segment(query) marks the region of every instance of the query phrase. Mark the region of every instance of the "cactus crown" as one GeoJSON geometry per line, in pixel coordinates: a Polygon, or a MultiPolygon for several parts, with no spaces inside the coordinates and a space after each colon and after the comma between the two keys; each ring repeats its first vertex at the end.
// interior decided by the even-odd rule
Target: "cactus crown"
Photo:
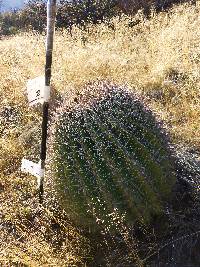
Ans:
{"type": "Polygon", "coordinates": [[[146,106],[141,98],[122,87],[100,81],[86,86],[81,93],[69,98],[61,109],[55,122],[52,138],[52,176],[57,194],[64,208],[72,219],[81,225],[94,225],[96,218],[103,222],[107,221],[114,210],[123,216],[127,222],[133,222],[137,220],[149,221],[152,215],[162,212],[164,202],[169,196],[175,180],[173,175],[167,136],[153,114],[146,106]]]}

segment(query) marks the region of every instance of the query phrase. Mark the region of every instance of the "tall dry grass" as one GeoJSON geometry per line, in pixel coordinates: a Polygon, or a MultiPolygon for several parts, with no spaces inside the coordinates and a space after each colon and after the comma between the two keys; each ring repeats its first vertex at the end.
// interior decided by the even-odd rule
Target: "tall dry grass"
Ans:
{"type": "MultiPolygon", "coordinates": [[[[156,14],[152,11],[151,19],[146,19],[140,11],[134,18],[127,17],[115,18],[111,23],[94,26],[89,26],[86,32],[74,27],[71,35],[66,31],[56,32],[54,49],[53,74],[52,80],[54,87],[65,95],[73,90],[80,91],[83,84],[89,81],[97,79],[106,79],[111,80],[118,84],[125,84],[134,90],[146,95],[149,99],[149,104],[164,121],[172,137],[174,143],[180,143],[200,150],[200,26],[200,6],[198,1],[196,7],[185,4],[162,13],[156,14]]],[[[40,124],[41,118],[38,113],[28,107],[26,96],[24,92],[27,80],[43,74],[45,59],[45,36],[31,32],[0,40],[0,158],[1,222],[2,228],[0,260],[4,266],[13,262],[20,262],[29,266],[70,266],[84,263],[89,254],[89,246],[85,251],[83,248],[88,242],[69,224],[60,227],[62,239],[62,251],[58,249],[54,243],[52,235],[42,233],[48,231],[48,224],[46,220],[52,224],[52,216],[42,208],[38,210],[37,200],[34,195],[35,182],[32,177],[21,174],[19,170],[22,156],[36,157],[38,137],[30,131],[33,126],[40,124]]],[[[50,232],[55,230],[51,227],[50,232]]]]}

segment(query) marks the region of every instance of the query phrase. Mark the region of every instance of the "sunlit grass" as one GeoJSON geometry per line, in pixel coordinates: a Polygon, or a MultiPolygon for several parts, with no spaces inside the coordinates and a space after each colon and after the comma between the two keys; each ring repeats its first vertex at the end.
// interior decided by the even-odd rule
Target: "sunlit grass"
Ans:
{"type": "MultiPolygon", "coordinates": [[[[196,6],[184,5],[174,8],[167,13],[155,14],[153,11],[151,17],[148,21],[140,12],[133,18],[128,17],[116,18],[108,25],[89,26],[86,32],[74,27],[71,35],[65,30],[56,32],[54,48],[53,75],[52,79],[54,87],[60,92],[66,95],[72,91],[80,91],[82,86],[89,81],[100,79],[107,79],[119,84],[124,84],[148,97],[149,104],[164,121],[172,137],[174,143],[186,144],[195,148],[200,149],[200,37],[200,16],[199,1],[196,6]],[[135,26],[129,27],[134,21],[138,21],[135,26]]],[[[25,236],[26,246],[22,245],[19,233],[18,238],[7,230],[2,235],[2,246],[6,247],[0,254],[1,261],[7,263],[9,259],[14,262],[21,262],[30,266],[47,266],[51,263],[55,266],[62,266],[69,263],[69,259],[75,264],[83,262],[89,250],[81,252],[81,247],[85,240],[78,242],[82,238],[77,233],[77,229],[70,233],[71,241],[62,246],[63,251],[67,251],[69,257],[65,258],[63,253],[54,251],[54,246],[40,238],[41,229],[34,229],[35,233],[29,233],[30,228],[24,223],[27,213],[33,214],[37,206],[37,201],[34,197],[35,180],[27,175],[22,175],[19,170],[22,157],[29,155],[36,157],[40,155],[32,155],[36,144],[34,139],[28,143],[22,140],[25,133],[29,131],[32,126],[40,122],[39,112],[29,108],[25,92],[26,83],[28,79],[43,75],[45,60],[45,36],[31,33],[21,34],[0,41],[0,152],[0,168],[1,178],[0,182],[3,220],[15,227],[21,226],[21,237],[25,236]],[[77,242],[80,247],[75,250],[73,244],[77,242]],[[12,111],[6,115],[5,110],[12,111]]],[[[40,227],[47,227],[45,223],[41,222],[40,227]]],[[[63,228],[63,235],[67,235],[63,228]]]]}

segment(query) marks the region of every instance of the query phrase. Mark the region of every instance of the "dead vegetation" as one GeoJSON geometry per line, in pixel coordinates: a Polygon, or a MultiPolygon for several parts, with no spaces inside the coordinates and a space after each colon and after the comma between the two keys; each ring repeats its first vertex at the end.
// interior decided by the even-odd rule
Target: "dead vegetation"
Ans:
{"type": "MultiPolygon", "coordinates": [[[[198,156],[200,149],[200,53],[200,7],[198,1],[196,7],[185,4],[159,14],[152,13],[149,19],[145,18],[140,11],[133,17],[124,16],[120,18],[116,18],[108,24],[102,24],[95,26],[89,26],[86,31],[74,27],[70,36],[67,31],[56,31],[53,73],[53,86],[63,95],[72,91],[80,91],[83,85],[87,82],[99,79],[106,79],[118,84],[126,85],[142,94],[147,96],[150,106],[165,123],[166,127],[170,134],[174,144],[188,147],[191,154],[193,150],[198,156]]],[[[61,215],[57,217],[46,208],[39,206],[35,192],[35,181],[33,177],[20,173],[20,166],[22,157],[38,160],[39,128],[36,135],[34,131],[27,136],[33,125],[39,125],[41,120],[39,113],[29,108],[24,91],[27,79],[42,75],[44,71],[45,47],[45,36],[32,32],[5,39],[0,41],[0,151],[0,197],[1,201],[0,214],[1,239],[0,266],[82,266],[92,260],[93,255],[89,240],[61,215]]],[[[191,211],[195,209],[197,214],[198,209],[190,206],[182,211],[179,205],[174,213],[169,209],[171,224],[167,231],[171,233],[180,230],[180,237],[187,233],[179,229],[187,229],[189,220],[193,217],[191,211]]],[[[121,256],[121,263],[128,262],[123,251],[119,245],[120,238],[113,241],[116,245],[116,249],[109,251],[108,263],[121,256]]],[[[146,256],[158,252],[158,237],[155,241],[146,256]]],[[[140,236],[148,235],[152,237],[153,233],[138,227],[140,236]]],[[[187,234],[200,231],[196,227],[187,234]]],[[[142,241],[139,250],[143,250],[142,241]]]]}

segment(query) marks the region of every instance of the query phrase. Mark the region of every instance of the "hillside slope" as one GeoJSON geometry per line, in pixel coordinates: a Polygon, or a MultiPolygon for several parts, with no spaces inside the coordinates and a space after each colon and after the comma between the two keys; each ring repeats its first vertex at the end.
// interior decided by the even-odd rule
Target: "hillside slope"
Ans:
{"type": "MultiPolygon", "coordinates": [[[[89,27],[86,32],[73,27],[72,36],[66,31],[56,32],[53,68],[53,87],[66,97],[73,90],[80,92],[82,85],[89,81],[97,79],[107,79],[119,84],[124,84],[146,96],[151,107],[164,122],[171,136],[174,143],[199,153],[200,149],[200,31],[200,7],[198,1],[197,6],[183,5],[159,14],[152,14],[150,19],[146,19],[140,12],[133,18],[125,16],[114,20],[107,25],[103,24],[89,27]]],[[[1,236],[0,262],[5,266],[11,266],[15,263],[22,263],[31,266],[73,266],[82,266],[92,255],[88,240],[72,225],[57,218],[46,208],[39,207],[35,191],[35,182],[34,178],[21,173],[19,169],[22,157],[38,160],[41,116],[39,110],[29,109],[25,92],[26,83],[28,79],[43,75],[44,71],[45,49],[45,36],[30,32],[6,39],[0,40],[0,159],[1,225],[2,229],[1,236]]]]}

